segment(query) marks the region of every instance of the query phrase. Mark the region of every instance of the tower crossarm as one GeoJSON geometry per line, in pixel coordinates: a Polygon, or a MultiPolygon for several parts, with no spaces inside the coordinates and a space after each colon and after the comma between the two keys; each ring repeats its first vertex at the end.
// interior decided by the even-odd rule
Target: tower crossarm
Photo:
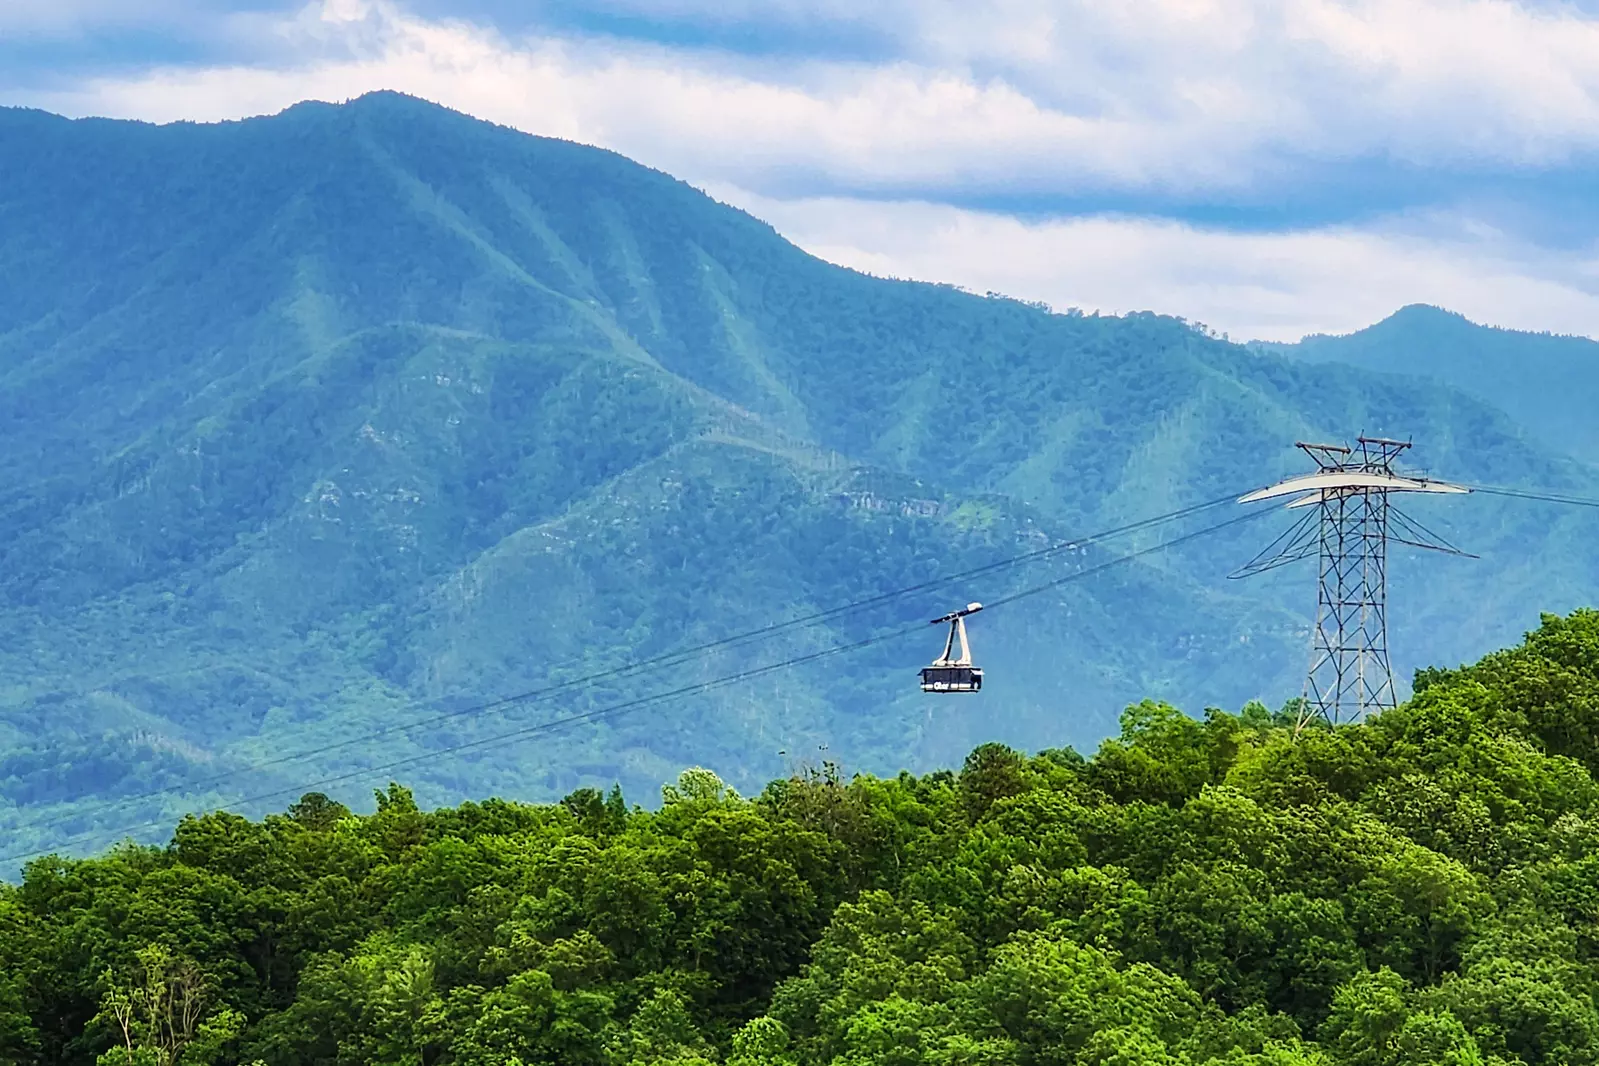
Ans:
{"type": "MultiPolygon", "coordinates": [[[[1409,478],[1390,473],[1354,470],[1350,471],[1324,471],[1290,478],[1271,486],[1254,491],[1239,498],[1239,503],[1249,503],[1303,493],[1313,493],[1311,499],[1320,499],[1329,494],[1361,490],[1450,494],[1463,494],[1471,491],[1465,487],[1427,479],[1409,478]]],[[[1310,500],[1306,500],[1289,505],[1305,506],[1310,500]]]]}

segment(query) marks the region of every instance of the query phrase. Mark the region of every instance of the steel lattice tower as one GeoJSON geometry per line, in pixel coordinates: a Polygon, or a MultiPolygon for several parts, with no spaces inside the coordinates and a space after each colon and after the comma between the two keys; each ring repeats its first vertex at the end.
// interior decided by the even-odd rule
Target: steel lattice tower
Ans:
{"type": "MultiPolygon", "coordinates": [[[[1388,527],[1388,488],[1364,488],[1323,494],[1318,504],[1320,576],[1317,614],[1313,632],[1312,657],[1304,694],[1308,706],[1336,725],[1350,710],[1356,718],[1370,709],[1393,707],[1396,702],[1388,654],[1386,630],[1386,566],[1388,527]]],[[[1355,454],[1345,449],[1341,462],[1326,446],[1307,450],[1325,472],[1351,470],[1393,476],[1393,459],[1404,446],[1361,441],[1355,454]]]]}
{"type": "Polygon", "coordinates": [[[1316,716],[1333,725],[1359,720],[1369,712],[1395,706],[1396,698],[1387,645],[1386,604],[1387,550],[1390,541],[1456,554],[1464,554],[1390,504],[1390,495],[1397,492],[1464,493],[1468,489],[1428,479],[1400,476],[1394,464],[1410,442],[1361,437],[1354,448],[1330,444],[1297,444],[1317,465],[1317,472],[1289,479],[1241,498],[1242,503],[1293,495],[1287,507],[1308,509],[1303,518],[1234,576],[1246,576],[1314,555],[1319,561],[1319,592],[1300,726],[1316,716]]]}

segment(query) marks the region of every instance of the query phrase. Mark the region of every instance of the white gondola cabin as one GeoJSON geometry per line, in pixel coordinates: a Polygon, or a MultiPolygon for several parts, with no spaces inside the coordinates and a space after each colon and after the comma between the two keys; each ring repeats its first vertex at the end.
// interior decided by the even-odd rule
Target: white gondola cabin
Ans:
{"type": "Polygon", "coordinates": [[[982,669],[973,665],[965,624],[965,617],[983,609],[981,603],[970,603],[965,608],[933,620],[931,625],[948,624],[950,628],[942,656],[921,670],[921,687],[924,692],[939,693],[975,693],[981,690],[983,675],[982,669]]]}

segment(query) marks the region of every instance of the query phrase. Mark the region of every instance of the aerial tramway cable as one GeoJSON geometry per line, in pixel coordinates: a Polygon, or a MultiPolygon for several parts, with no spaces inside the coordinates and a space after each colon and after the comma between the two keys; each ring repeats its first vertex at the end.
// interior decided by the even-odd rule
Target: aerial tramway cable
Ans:
{"type": "MultiPolygon", "coordinates": [[[[920,624],[744,671],[667,691],[640,697],[607,707],[566,716],[493,736],[465,742],[413,755],[375,766],[364,767],[310,782],[253,794],[201,813],[220,813],[282,796],[316,790],[369,775],[381,773],[433,759],[552,731],[568,725],[617,717],[655,703],[709,691],[844,652],[857,650],[923,630],[920,624]]],[[[0,856],[0,864],[51,853],[61,847],[110,837],[102,831],[94,831],[71,838],[54,848],[0,856]]],[[[119,829],[115,834],[119,836],[167,824],[165,818],[119,829]]]]}
{"type": "Polygon", "coordinates": [[[1067,576],[984,603],[985,610],[1007,605],[1016,601],[1051,590],[1079,578],[1099,572],[1129,560],[1176,546],[1233,526],[1258,519],[1272,512],[1267,509],[1247,513],[1204,528],[1174,537],[1144,549],[1127,554],[1067,576]]]}
{"type": "MultiPolygon", "coordinates": [[[[484,714],[518,704],[542,701],[564,692],[656,667],[675,665],[714,649],[745,644],[958,581],[1029,562],[1192,515],[1232,501],[1237,493],[1073,540],[1060,542],[1023,554],[811,614],[621,666],[408,723],[387,727],[369,734],[243,766],[197,783],[187,782],[117,799],[86,812],[80,811],[28,826],[37,829],[97,814],[165,794],[202,788],[242,775],[465,716],[484,714]]],[[[355,771],[320,783],[329,784],[473,747],[632,709],[646,703],[691,694],[702,686],[642,697],[626,704],[543,723],[500,737],[417,755],[397,763],[355,771]]],[[[1075,579],[1270,512],[1260,511],[1202,529],[989,603],[991,608],[1048,590],[1075,579]]],[[[1527,489],[1469,484],[1470,491],[1518,499],[1599,508],[1599,499],[1527,489]]],[[[757,669],[753,676],[902,635],[897,631],[868,641],[829,649],[811,655],[757,669]]],[[[236,801],[228,806],[245,804],[317,785],[286,788],[236,801]]],[[[0,861],[13,861],[48,852],[36,851],[0,857],[0,861]]],[[[735,675],[703,685],[729,684],[746,678],[735,675]]],[[[68,846],[85,838],[69,839],[68,846]]],[[[920,626],[902,632],[917,632],[920,626]]]]}
{"type": "Polygon", "coordinates": [[[960,581],[1031,562],[1163,524],[1230,503],[1236,497],[1234,493],[1071,540],[1061,541],[1021,554],[784,621],[615,667],[425,718],[390,726],[358,736],[254,762],[201,780],[171,785],[108,801],[83,812],[75,812],[29,824],[29,829],[43,829],[176,792],[201,790],[233,778],[453,720],[490,713],[523,704],[543,702],[565,692],[589,687],[599,682],[680,664],[713,650],[744,645],[889,602],[960,581]]]}
{"type": "MultiPolygon", "coordinates": [[[[691,685],[632,699],[614,705],[553,719],[489,737],[477,739],[313,781],[250,795],[211,810],[213,814],[294,793],[301,793],[478,748],[515,741],[577,723],[611,719],[656,703],[709,691],[838,654],[858,650],[925,630],[925,622],[691,685]]],[[[1213,503],[1202,504],[1109,531],[991,564],[808,617],[814,620],[854,609],[1016,563],[1194,513],[1235,499],[1235,493],[1213,503]]],[[[999,606],[1067,584],[1246,521],[1257,519],[1270,512],[1258,510],[1121,555],[1049,582],[991,601],[988,607],[999,606]]],[[[0,856],[0,864],[46,855],[77,844],[112,839],[167,824],[164,818],[121,828],[112,833],[99,829],[80,834],[49,848],[0,856]]],[[[352,741],[309,750],[294,758],[308,757],[347,747],[352,741]]],[[[527,700],[560,690],[560,685],[532,691],[508,700],[527,700]]],[[[740,634],[702,647],[720,647],[740,638],[740,634]]],[[[101,809],[108,810],[135,800],[126,797],[101,809]]],[[[416,728],[419,723],[386,731],[416,728]]],[[[801,619],[778,626],[800,625],[801,619]]],[[[175,791],[170,787],[150,796],[175,791]]],[[[602,676],[616,676],[618,669],[602,676]]],[[[698,648],[680,653],[688,656],[698,648]]]]}

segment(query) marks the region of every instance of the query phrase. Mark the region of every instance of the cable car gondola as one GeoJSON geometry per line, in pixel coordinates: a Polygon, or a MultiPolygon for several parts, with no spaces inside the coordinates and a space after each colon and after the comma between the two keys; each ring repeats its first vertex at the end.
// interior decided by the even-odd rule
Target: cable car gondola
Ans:
{"type": "Polygon", "coordinates": [[[965,625],[965,617],[982,609],[982,604],[973,602],[962,609],[933,620],[931,625],[948,624],[950,628],[943,655],[921,671],[921,687],[924,692],[941,693],[974,693],[980,691],[984,671],[973,665],[965,625]],[[957,640],[959,645],[958,658],[954,654],[957,640]]]}

